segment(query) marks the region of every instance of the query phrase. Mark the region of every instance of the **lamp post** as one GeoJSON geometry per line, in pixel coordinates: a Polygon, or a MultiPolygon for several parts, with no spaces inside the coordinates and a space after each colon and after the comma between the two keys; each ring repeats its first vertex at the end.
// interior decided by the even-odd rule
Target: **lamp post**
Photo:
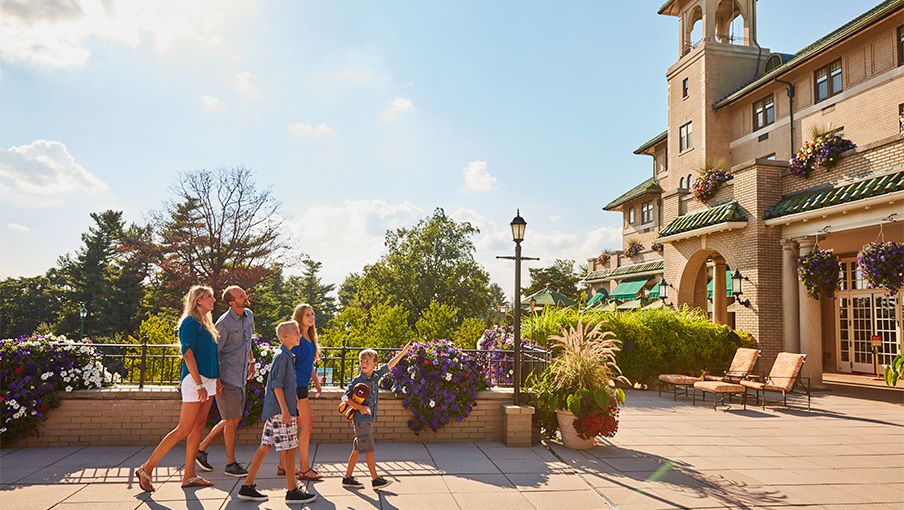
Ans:
{"type": "Polygon", "coordinates": [[[515,287],[513,307],[514,307],[514,372],[513,376],[514,398],[514,405],[520,406],[521,365],[520,367],[521,341],[521,327],[520,323],[521,301],[521,260],[539,260],[539,258],[522,257],[521,252],[521,243],[524,239],[524,235],[527,223],[520,215],[520,210],[517,210],[515,218],[511,221],[510,225],[512,232],[513,241],[515,242],[515,257],[501,256],[497,256],[497,259],[507,259],[515,261],[515,287]]]}
{"type": "Polygon", "coordinates": [[[80,333],[80,341],[83,341],[84,337],[84,322],[88,312],[84,306],[85,305],[83,305],[79,312],[81,324],[80,333]]]}
{"type": "Polygon", "coordinates": [[[749,299],[741,300],[739,296],[743,293],[742,284],[744,280],[750,281],[748,277],[742,275],[737,268],[731,278],[731,283],[732,295],[734,296],[737,303],[745,307],[749,307],[750,303],[749,299]]]}

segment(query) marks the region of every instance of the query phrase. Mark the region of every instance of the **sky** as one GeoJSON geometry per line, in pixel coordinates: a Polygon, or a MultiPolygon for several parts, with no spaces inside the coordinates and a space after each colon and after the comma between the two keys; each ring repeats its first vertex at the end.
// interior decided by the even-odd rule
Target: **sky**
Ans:
{"type": "MultiPolygon", "coordinates": [[[[523,263],[523,285],[529,284],[527,269],[551,266],[556,259],[574,259],[576,268],[606,249],[622,249],[620,213],[602,211],[607,203],[652,176],[652,158],[632,151],[667,128],[666,70],[678,59],[678,19],[656,14],[663,1],[470,1],[125,0],[0,0],[0,278],[42,275],[63,255],[80,249],[80,235],[93,225],[89,213],[117,209],[128,223],[143,223],[173,197],[169,190],[181,172],[243,165],[253,169],[258,187],[271,189],[282,208],[295,252],[321,262],[323,283],[338,283],[383,256],[385,231],[414,225],[440,207],[456,222],[467,221],[481,230],[473,239],[477,259],[511,298],[514,290],[514,262],[495,258],[514,254],[509,224],[518,209],[527,223],[522,255],[541,259],[523,263]]],[[[758,2],[758,44],[775,52],[794,53],[877,4],[879,0],[763,0],[758,2]]]]}

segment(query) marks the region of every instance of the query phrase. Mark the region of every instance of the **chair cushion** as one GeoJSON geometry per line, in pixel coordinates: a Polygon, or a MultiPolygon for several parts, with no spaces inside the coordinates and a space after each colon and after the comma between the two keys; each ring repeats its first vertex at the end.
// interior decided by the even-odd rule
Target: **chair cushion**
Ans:
{"type": "Polygon", "coordinates": [[[760,351],[756,349],[742,348],[738,348],[735,354],[729,369],[725,374],[747,374],[752,373],[754,369],[759,356],[760,351]]]}
{"type": "Polygon", "coordinates": [[[658,376],[659,380],[670,384],[685,385],[692,385],[697,382],[701,379],[690,376],[679,374],[662,374],[658,376]]]}
{"type": "Polygon", "coordinates": [[[761,382],[748,380],[743,380],[739,383],[744,386],[752,389],[763,390],[765,385],[761,382]]]}
{"type": "Polygon", "coordinates": [[[767,380],[767,385],[774,391],[791,391],[805,359],[805,355],[793,353],[781,352],[778,355],[767,380]]]}
{"type": "Polygon", "coordinates": [[[715,381],[697,381],[694,385],[695,388],[703,391],[707,391],[717,393],[731,393],[746,392],[745,388],[739,384],[728,383],[715,381]]]}

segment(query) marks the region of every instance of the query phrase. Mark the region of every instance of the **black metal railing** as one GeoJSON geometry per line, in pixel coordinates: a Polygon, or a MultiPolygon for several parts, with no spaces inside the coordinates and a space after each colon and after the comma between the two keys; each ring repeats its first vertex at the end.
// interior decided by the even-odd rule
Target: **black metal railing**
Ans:
{"type": "MultiPolygon", "coordinates": [[[[180,383],[182,358],[180,344],[148,344],[145,338],[141,344],[114,344],[76,343],[68,345],[93,347],[95,359],[102,365],[102,383],[109,384],[137,385],[142,389],[146,384],[167,385],[176,385],[180,383]]],[[[321,359],[315,365],[315,369],[324,386],[344,387],[358,372],[358,355],[365,347],[321,347],[321,359]]],[[[491,386],[513,387],[514,352],[510,350],[489,350],[463,349],[462,351],[476,357],[486,373],[491,386]]],[[[531,373],[543,371],[550,363],[551,353],[545,350],[526,347],[522,349],[522,382],[531,373]]],[[[387,362],[398,352],[399,348],[377,348],[381,362],[387,362]]]]}

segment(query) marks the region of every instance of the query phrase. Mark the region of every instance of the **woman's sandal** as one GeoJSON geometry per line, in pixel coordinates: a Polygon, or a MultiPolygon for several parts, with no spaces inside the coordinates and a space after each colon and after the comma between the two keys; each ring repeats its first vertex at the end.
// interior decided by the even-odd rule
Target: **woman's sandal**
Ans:
{"type": "MultiPolygon", "coordinates": [[[[279,467],[277,469],[277,475],[280,476],[284,476],[286,473],[284,469],[285,468],[279,467]]],[[[298,470],[296,470],[295,473],[296,477],[300,478],[303,474],[298,470]]]]}
{"type": "Polygon", "coordinates": [[[135,472],[136,476],[138,477],[139,485],[142,490],[146,492],[154,492],[155,490],[152,484],[152,480],[150,476],[144,471],[144,467],[142,464],[135,472]]]}
{"type": "Polygon", "coordinates": [[[213,485],[213,483],[201,477],[196,476],[182,482],[182,488],[201,487],[209,487],[213,485]]]}
{"type": "Polygon", "coordinates": [[[312,468],[302,473],[299,478],[302,480],[310,480],[314,481],[322,479],[324,476],[316,471],[312,468]],[[310,475],[307,473],[311,473],[310,475]]]}

